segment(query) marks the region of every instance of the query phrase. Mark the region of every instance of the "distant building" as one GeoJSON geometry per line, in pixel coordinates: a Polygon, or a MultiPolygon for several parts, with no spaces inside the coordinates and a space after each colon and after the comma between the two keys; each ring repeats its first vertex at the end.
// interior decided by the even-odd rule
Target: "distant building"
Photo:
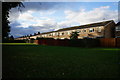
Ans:
{"type": "MultiPolygon", "coordinates": [[[[85,37],[90,38],[99,38],[97,37],[106,38],[114,38],[115,36],[115,24],[113,20],[108,20],[110,21],[106,21],[95,23],[84,25],[72,27],[60,29],[56,31],[48,32],[39,34],[34,36],[31,36],[28,38],[32,38],[36,39],[38,37],[50,38],[59,39],[70,39],[70,37],[71,33],[77,31],[79,35],[78,38],[80,39],[87,38],[85,37]]],[[[16,38],[19,39],[26,39],[29,37],[25,37],[23,38],[16,38]]]]}

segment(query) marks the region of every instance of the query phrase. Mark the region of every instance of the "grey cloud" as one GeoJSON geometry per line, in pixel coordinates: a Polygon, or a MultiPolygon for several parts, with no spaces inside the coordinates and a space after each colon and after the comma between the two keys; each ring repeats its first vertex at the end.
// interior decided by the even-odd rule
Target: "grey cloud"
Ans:
{"type": "Polygon", "coordinates": [[[11,27],[11,35],[15,36],[13,37],[18,37],[30,34],[33,34],[39,32],[43,33],[44,32],[54,31],[56,26],[57,25],[49,25],[51,24],[47,25],[49,24],[44,24],[44,26],[30,26],[27,28],[19,27],[15,27],[20,25],[20,23],[16,22],[15,22],[10,25],[11,27]]]}
{"type": "MultiPolygon", "coordinates": [[[[61,3],[51,2],[23,2],[23,5],[26,7],[24,8],[21,7],[21,11],[24,12],[30,10],[37,11],[44,10],[42,11],[47,10],[54,9],[54,7],[57,7],[55,6],[61,3]]],[[[16,8],[14,9],[12,9],[12,11],[13,13],[19,10],[16,8]]]]}

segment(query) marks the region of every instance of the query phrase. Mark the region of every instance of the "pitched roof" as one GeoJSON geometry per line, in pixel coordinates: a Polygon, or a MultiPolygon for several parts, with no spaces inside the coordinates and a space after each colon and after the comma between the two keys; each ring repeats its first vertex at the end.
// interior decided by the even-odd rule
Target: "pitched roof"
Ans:
{"type": "Polygon", "coordinates": [[[120,20],[116,25],[116,26],[120,26],[120,20]]]}
{"type": "Polygon", "coordinates": [[[76,29],[88,28],[92,27],[103,26],[107,24],[112,21],[114,20],[111,20],[107,21],[101,22],[89,24],[78,26],[66,28],[60,29],[56,31],[63,31],[76,29]]]}

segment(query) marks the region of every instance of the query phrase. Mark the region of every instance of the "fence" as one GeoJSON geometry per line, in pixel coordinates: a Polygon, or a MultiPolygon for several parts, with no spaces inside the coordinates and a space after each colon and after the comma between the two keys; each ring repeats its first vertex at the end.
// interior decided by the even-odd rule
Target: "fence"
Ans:
{"type": "Polygon", "coordinates": [[[99,39],[81,39],[75,40],[63,39],[65,40],[57,39],[45,39],[35,40],[34,43],[36,44],[43,45],[58,46],[66,46],[81,47],[120,47],[120,38],[103,38],[99,39]]]}
{"type": "Polygon", "coordinates": [[[102,38],[104,39],[100,39],[100,46],[105,47],[120,47],[120,38],[102,38]]]}
{"type": "Polygon", "coordinates": [[[120,47],[120,38],[116,38],[116,47],[120,47]]]}
{"type": "Polygon", "coordinates": [[[116,47],[116,38],[102,38],[104,39],[100,39],[100,45],[104,47],[116,47]]]}
{"type": "Polygon", "coordinates": [[[65,46],[78,47],[98,47],[99,45],[99,40],[97,39],[83,39],[73,40],[63,39],[65,40],[57,39],[41,39],[39,40],[35,40],[34,43],[41,45],[45,45],[58,46],[65,46]]]}

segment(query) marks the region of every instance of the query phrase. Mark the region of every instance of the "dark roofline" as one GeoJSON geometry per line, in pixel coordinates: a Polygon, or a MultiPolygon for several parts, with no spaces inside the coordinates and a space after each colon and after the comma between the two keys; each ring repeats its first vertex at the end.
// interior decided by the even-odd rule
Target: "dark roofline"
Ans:
{"type": "Polygon", "coordinates": [[[107,24],[108,24],[108,23],[113,21],[114,22],[113,20],[108,20],[110,21],[106,21],[94,23],[84,25],[71,27],[67,28],[65,28],[57,30],[58,31],[63,31],[76,29],[88,28],[92,27],[103,26],[107,24]]]}
{"type": "Polygon", "coordinates": [[[116,25],[116,26],[120,26],[120,20],[116,25]]]}

